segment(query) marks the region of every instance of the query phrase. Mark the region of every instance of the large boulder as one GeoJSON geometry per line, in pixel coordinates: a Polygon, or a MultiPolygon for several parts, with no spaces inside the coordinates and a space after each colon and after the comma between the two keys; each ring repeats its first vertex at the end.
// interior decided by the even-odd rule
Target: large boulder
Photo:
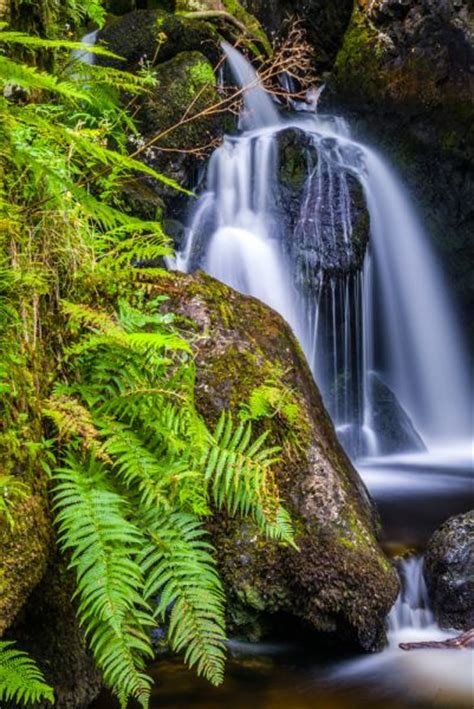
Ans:
{"type": "Polygon", "coordinates": [[[430,596],[438,622],[442,627],[468,630],[474,627],[474,510],[461,515],[452,517],[438,529],[429,542],[425,557],[424,572],[430,596]]]}
{"type": "Polygon", "coordinates": [[[190,19],[161,10],[138,10],[112,20],[99,32],[98,41],[120,58],[116,60],[104,57],[97,57],[97,63],[113,66],[130,71],[138,70],[142,64],[156,65],[171,59],[179,53],[186,51],[201,51],[214,65],[218,62],[220,54],[219,43],[220,39],[218,34],[211,24],[197,19],[190,19]]]}
{"type": "Polygon", "coordinates": [[[266,616],[277,614],[299,621],[304,626],[366,649],[378,648],[383,641],[385,618],[396,597],[398,589],[397,575],[377,544],[378,517],[367,491],[342,449],[300,348],[289,327],[278,314],[255,299],[244,296],[203,274],[193,276],[169,275],[159,290],[168,296],[170,309],[195,323],[197,374],[196,389],[197,405],[209,424],[214,424],[225,408],[237,415],[254,391],[266,383],[281,390],[291,405],[292,416],[283,406],[258,424],[256,430],[269,430],[268,443],[282,446],[282,458],[276,469],[278,485],[295,522],[299,552],[262,539],[252,524],[219,515],[210,524],[230,602],[230,628],[254,638],[260,636],[266,616]]]}

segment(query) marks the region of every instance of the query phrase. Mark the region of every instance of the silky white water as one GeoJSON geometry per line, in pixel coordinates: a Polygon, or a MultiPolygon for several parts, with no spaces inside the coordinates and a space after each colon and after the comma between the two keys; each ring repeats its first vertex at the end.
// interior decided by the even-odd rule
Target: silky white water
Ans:
{"type": "Polygon", "coordinates": [[[450,445],[465,445],[471,436],[471,381],[456,318],[439,268],[421,224],[400,179],[376,151],[352,139],[347,125],[341,118],[311,114],[281,116],[269,95],[264,91],[253,68],[238,51],[225,44],[228,61],[238,85],[247,86],[241,122],[242,132],[236,137],[226,137],[222,146],[216,150],[209,164],[206,192],[197,201],[184,249],[177,257],[177,267],[185,271],[200,268],[244,293],[254,295],[281,313],[291,324],[304,349],[343,444],[353,458],[440,448],[450,445]],[[290,231],[284,221],[285,206],[278,179],[279,141],[289,128],[304,134],[308,153],[308,175],[301,195],[298,219],[290,231]],[[363,189],[370,218],[370,244],[362,270],[352,269],[354,216],[351,204],[351,190],[354,179],[363,189]],[[381,393],[392,397],[391,416],[401,439],[393,450],[379,430],[381,413],[375,400],[381,393]]]}

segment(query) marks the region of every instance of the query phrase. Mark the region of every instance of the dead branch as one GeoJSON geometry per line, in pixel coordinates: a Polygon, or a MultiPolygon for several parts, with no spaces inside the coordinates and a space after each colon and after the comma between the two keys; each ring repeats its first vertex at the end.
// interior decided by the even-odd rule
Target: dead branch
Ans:
{"type": "Polygon", "coordinates": [[[217,10],[212,11],[196,11],[183,13],[183,17],[193,19],[200,19],[204,20],[221,19],[235,26],[239,31],[248,36],[254,41],[261,44],[261,38],[260,38],[249,30],[246,26],[231,14],[225,11],[217,10]]]}
{"type": "Polygon", "coordinates": [[[419,649],[465,649],[474,648],[474,628],[456,637],[448,639],[444,641],[432,641],[408,643],[402,643],[398,646],[403,650],[408,651],[419,649]]]}

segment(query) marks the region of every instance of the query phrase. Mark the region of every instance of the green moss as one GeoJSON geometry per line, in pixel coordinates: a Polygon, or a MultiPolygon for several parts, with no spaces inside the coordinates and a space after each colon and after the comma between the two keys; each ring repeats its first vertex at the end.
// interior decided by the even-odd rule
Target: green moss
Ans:
{"type": "Polygon", "coordinates": [[[206,108],[218,102],[219,98],[216,86],[216,81],[211,64],[200,52],[181,52],[169,61],[159,65],[156,69],[157,88],[147,99],[142,111],[140,121],[145,135],[165,134],[159,142],[159,149],[192,150],[208,144],[215,135],[219,125],[216,116],[201,115],[206,108]],[[185,115],[188,120],[182,125],[177,126],[185,115]],[[191,119],[199,114],[199,118],[191,119]]]}
{"type": "MultiPolygon", "coordinates": [[[[241,4],[238,0],[223,0],[222,3],[215,0],[177,0],[176,7],[176,12],[180,13],[203,12],[217,10],[222,10],[222,5],[229,14],[233,15],[240,23],[246,27],[250,34],[257,38],[268,55],[272,55],[272,46],[262,26],[255,16],[248,12],[241,4]]],[[[247,42],[249,47],[256,55],[261,54],[253,42],[247,42]]]]}

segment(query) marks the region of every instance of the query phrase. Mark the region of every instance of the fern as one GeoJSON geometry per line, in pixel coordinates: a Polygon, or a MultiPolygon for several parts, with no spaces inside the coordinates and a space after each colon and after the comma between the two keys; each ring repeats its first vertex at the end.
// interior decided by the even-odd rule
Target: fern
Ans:
{"type": "Polygon", "coordinates": [[[224,594],[216,569],[212,546],[204,540],[206,535],[198,519],[189,514],[177,513],[167,514],[162,511],[160,515],[148,515],[143,522],[151,541],[142,552],[141,566],[147,578],[144,596],[148,599],[159,598],[157,614],[164,621],[169,614],[168,636],[172,648],[177,652],[184,652],[185,660],[190,667],[196,666],[197,672],[216,685],[222,684],[225,658],[225,644],[224,594]]]}
{"type": "Polygon", "coordinates": [[[231,416],[225,412],[221,415],[211,442],[205,450],[201,464],[205,469],[205,478],[210,484],[214,501],[218,509],[225,507],[233,514],[239,513],[243,516],[252,516],[262,529],[269,537],[283,541],[294,546],[294,537],[287,513],[280,505],[272,468],[278,460],[279,447],[265,448],[267,433],[262,434],[257,440],[253,441],[251,424],[242,422],[234,427],[231,416]]]}
{"type": "Polygon", "coordinates": [[[13,642],[7,641],[0,641],[0,701],[13,701],[26,704],[39,702],[45,700],[54,705],[54,696],[52,688],[47,685],[41,672],[33,661],[29,658],[27,654],[15,648],[13,642]]]}
{"type": "Polygon", "coordinates": [[[132,695],[146,707],[152,680],[143,672],[146,660],[154,657],[146,630],[153,625],[152,616],[140,593],[143,583],[140,567],[133,559],[144,544],[140,531],[127,520],[127,507],[124,499],[113,490],[107,482],[106,474],[101,464],[92,457],[86,464],[71,455],[67,459],[68,466],[56,472],[57,483],[54,498],[58,512],[59,538],[63,553],[72,549],[71,566],[76,571],[77,583],[76,595],[80,598],[79,615],[98,665],[102,669],[106,682],[115,689],[124,702],[132,695]]]}

